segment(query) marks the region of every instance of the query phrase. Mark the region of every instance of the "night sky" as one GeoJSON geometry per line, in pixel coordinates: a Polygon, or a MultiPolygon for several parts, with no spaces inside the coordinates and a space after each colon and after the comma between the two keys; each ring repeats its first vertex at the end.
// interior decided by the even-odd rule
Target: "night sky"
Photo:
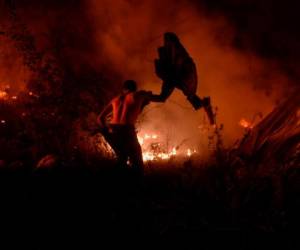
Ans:
{"type": "Polygon", "coordinates": [[[208,15],[223,14],[235,28],[237,32],[233,45],[237,49],[254,51],[263,57],[278,60],[283,68],[295,79],[295,85],[299,78],[299,63],[300,54],[299,49],[300,43],[299,14],[300,2],[291,0],[284,1],[276,0],[247,0],[243,1],[235,0],[230,0],[204,1],[192,1],[200,8],[205,7],[208,15]]]}

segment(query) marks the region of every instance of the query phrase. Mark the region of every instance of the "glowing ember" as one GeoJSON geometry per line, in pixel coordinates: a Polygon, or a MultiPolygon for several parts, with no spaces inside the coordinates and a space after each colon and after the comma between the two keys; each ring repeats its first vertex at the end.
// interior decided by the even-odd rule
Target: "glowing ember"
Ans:
{"type": "Polygon", "coordinates": [[[32,92],[31,90],[29,93],[28,91],[28,95],[32,97],[39,98],[39,94],[38,96],[37,94],[32,92]]]}
{"type": "Polygon", "coordinates": [[[0,91],[0,99],[4,100],[7,99],[8,94],[6,94],[8,93],[4,91],[0,91]]]}
{"type": "Polygon", "coordinates": [[[239,125],[246,129],[252,129],[253,127],[253,126],[250,122],[243,118],[242,118],[239,123],[239,125]]]}
{"type": "Polygon", "coordinates": [[[192,154],[191,149],[188,149],[187,151],[187,155],[189,158],[192,154]]]}
{"type": "Polygon", "coordinates": [[[1,123],[4,124],[7,122],[5,120],[1,120],[1,123]]]}
{"type": "Polygon", "coordinates": [[[14,100],[18,99],[17,98],[17,96],[12,96],[11,98],[14,100]]]}
{"type": "Polygon", "coordinates": [[[177,152],[176,148],[173,148],[171,154],[175,156],[177,153],[177,152]]]}

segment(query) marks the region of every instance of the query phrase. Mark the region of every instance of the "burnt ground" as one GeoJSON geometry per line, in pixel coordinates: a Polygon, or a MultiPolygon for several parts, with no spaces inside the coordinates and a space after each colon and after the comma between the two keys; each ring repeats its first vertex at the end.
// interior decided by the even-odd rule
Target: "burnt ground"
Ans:
{"type": "Polygon", "coordinates": [[[205,242],[214,245],[220,243],[206,238],[204,233],[211,233],[215,235],[229,233],[226,239],[239,249],[256,249],[257,244],[248,234],[266,232],[296,232],[300,221],[299,209],[300,205],[299,187],[300,171],[295,170],[283,179],[282,189],[278,190],[271,178],[264,177],[260,178],[235,179],[231,175],[229,170],[216,166],[191,167],[152,166],[147,169],[144,178],[140,179],[127,169],[119,169],[108,163],[96,163],[87,167],[78,163],[74,166],[68,165],[60,166],[50,169],[2,169],[0,176],[1,218],[1,225],[9,234],[16,235],[17,233],[29,235],[28,239],[36,243],[41,241],[39,250],[57,240],[63,239],[69,242],[75,242],[87,233],[91,238],[101,241],[110,235],[117,238],[125,235],[133,239],[141,237],[154,237],[178,239],[187,238],[196,240],[200,246],[205,242]],[[278,198],[278,191],[283,195],[278,198]]]}

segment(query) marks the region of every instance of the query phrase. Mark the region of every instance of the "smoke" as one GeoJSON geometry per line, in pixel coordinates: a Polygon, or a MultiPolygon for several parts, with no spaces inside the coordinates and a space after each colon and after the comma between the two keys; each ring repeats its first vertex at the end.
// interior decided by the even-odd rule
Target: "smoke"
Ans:
{"type": "MultiPolygon", "coordinates": [[[[161,82],[155,75],[153,61],[156,56],[157,49],[162,43],[163,32],[170,31],[177,33],[180,39],[194,60],[197,66],[199,80],[198,93],[201,97],[206,96],[211,96],[213,105],[218,107],[217,121],[224,124],[224,142],[229,145],[243,134],[243,129],[238,125],[241,118],[251,120],[259,111],[265,115],[270,112],[278,101],[289,91],[290,79],[282,69],[282,64],[276,59],[263,57],[257,51],[245,49],[236,46],[236,38],[240,35],[239,30],[228,17],[225,12],[220,11],[216,12],[209,10],[205,1],[200,5],[192,1],[182,0],[177,1],[165,0],[158,1],[146,0],[141,1],[135,0],[88,0],[55,2],[57,1],[17,1],[17,14],[26,25],[35,39],[38,50],[45,54],[55,57],[62,67],[70,69],[81,77],[89,73],[91,68],[95,71],[105,76],[108,80],[102,84],[103,89],[115,86],[116,93],[124,79],[136,79],[141,88],[156,92],[160,92],[161,82]]],[[[202,131],[205,115],[203,111],[194,111],[181,92],[175,91],[164,105],[150,104],[141,118],[139,128],[148,131],[161,132],[173,139],[171,143],[178,144],[187,138],[186,144],[195,147],[207,145],[207,135],[202,131]]],[[[1,68],[0,76],[1,82],[10,82],[11,85],[20,86],[30,78],[30,72],[22,65],[21,60],[11,44],[1,40],[1,51],[6,51],[9,60],[1,60],[1,68]],[[7,50],[5,46],[10,46],[7,50]]],[[[89,84],[82,82],[82,90],[89,84]]],[[[99,95],[99,102],[103,102],[103,98],[99,95]]]]}
{"type": "Polygon", "coordinates": [[[31,73],[23,63],[22,59],[12,44],[8,39],[4,37],[0,37],[0,45],[1,43],[0,50],[0,91],[5,89],[13,93],[17,93],[24,90],[26,88],[26,84],[31,77],[31,73]]]}
{"type": "Polygon", "coordinates": [[[5,36],[5,32],[9,24],[9,16],[3,0],[0,3],[0,91],[6,90],[15,93],[22,91],[26,87],[26,83],[31,77],[31,72],[24,65],[23,61],[13,43],[10,39],[5,36]]]}
{"type": "MultiPolygon", "coordinates": [[[[88,1],[90,18],[94,20],[97,43],[96,53],[102,55],[98,60],[112,66],[116,72],[120,72],[124,79],[132,78],[137,80],[142,88],[149,89],[155,92],[160,92],[160,81],[154,74],[153,60],[156,56],[157,47],[162,44],[162,34],[167,31],[172,31],[178,34],[182,42],[196,62],[199,78],[198,95],[203,96],[211,96],[214,106],[218,106],[218,121],[225,126],[224,134],[226,143],[230,144],[244,132],[238,124],[241,118],[251,119],[259,112],[266,114],[271,111],[277,101],[281,99],[287,90],[286,86],[289,85],[289,79],[281,69],[276,60],[264,59],[254,52],[240,50],[233,46],[233,42],[236,36],[236,31],[224,15],[207,15],[206,10],[196,9],[194,4],[187,1],[150,1],[119,1],[88,1]]],[[[157,105],[153,104],[148,108],[141,124],[142,129],[158,131],[168,131],[177,143],[187,138],[194,143],[199,143],[201,136],[199,129],[205,116],[203,111],[194,111],[181,92],[176,91],[164,105],[157,105]]]]}

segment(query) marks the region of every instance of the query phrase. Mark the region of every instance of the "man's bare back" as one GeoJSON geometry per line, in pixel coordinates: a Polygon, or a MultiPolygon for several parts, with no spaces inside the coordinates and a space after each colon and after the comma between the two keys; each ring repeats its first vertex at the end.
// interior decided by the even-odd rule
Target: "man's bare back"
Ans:
{"type": "Polygon", "coordinates": [[[112,109],[112,118],[110,122],[110,124],[114,124],[133,125],[135,124],[139,115],[142,111],[143,107],[148,100],[149,99],[149,95],[147,92],[143,91],[138,91],[136,92],[131,92],[124,94],[122,94],[116,97],[111,101],[112,109]]]}
{"type": "Polygon", "coordinates": [[[103,134],[117,155],[118,161],[120,165],[127,165],[128,158],[134,168],[141,173],[143,169],[143,164],[142,151],[136,135],[135,124],[139,115],[142,111],[145,105],[152,101],[156,101],[151,92],[143,91],[136,91],[136,83],[132,80],[128,80],[124,82],[123,90],[121,94],[113,99],[103,110],[98,117],[98,123],[103,128],[103,134]],[[108,125],[106,125],[106,119],[112,112],[112,117],[108,125]]]}

